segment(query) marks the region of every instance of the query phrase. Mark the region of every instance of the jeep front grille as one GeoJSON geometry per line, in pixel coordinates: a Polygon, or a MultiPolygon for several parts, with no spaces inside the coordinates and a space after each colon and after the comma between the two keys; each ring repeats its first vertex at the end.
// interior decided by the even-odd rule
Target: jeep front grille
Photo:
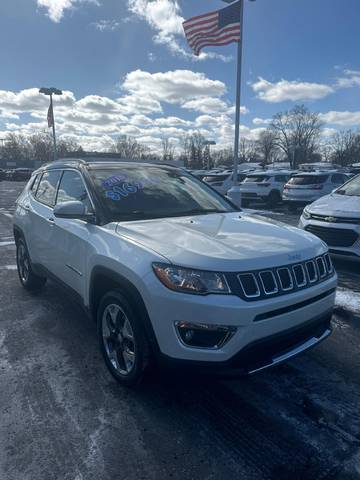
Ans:
{"type": "Polygon", "coordinates": [[[238,273],[237,278],[240,288],[240,296],[248,301],[256,300],[283,295],[307,288],[324,281],[334,274],[334,269],[329,255],[325,254],[308,261],[271,269],[250,272],[238,273]]]}

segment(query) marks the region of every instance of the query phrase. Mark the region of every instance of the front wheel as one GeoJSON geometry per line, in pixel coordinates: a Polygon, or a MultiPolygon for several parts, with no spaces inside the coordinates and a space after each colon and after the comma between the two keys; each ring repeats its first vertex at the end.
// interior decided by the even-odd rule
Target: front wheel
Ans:
{"type": "Polygon", "coordinates": [[[26,244],[23,238],[20,238],[17,243],[16,253],[17,265],[17,269],[20,281],[22,285],[26,290],[31,291],[35,291],[39,290],[44,286],[46,282],[46,278],[36,275],[33,271],[29,255],[26,244]]]}
{"type": "Polygon", "coordinates": [[[271,192],[267,200],[267,205],[271,208],[273,208],[277,206],[281,201],[281,197],[279,192],[274,190],[274,191],[271,192]]]}
{"type": "Polygon", "coordinates": [[[101,301],[98,309],[97,322],[101,353],[110,372],[118,382],[126,386],[134,386],[140,383],[143,377],[144,372],[148,364],[149,348],[147,340],[141,323],[135,311],[125,297],[119,291],[111,291],[104,296],[101,301]]]}

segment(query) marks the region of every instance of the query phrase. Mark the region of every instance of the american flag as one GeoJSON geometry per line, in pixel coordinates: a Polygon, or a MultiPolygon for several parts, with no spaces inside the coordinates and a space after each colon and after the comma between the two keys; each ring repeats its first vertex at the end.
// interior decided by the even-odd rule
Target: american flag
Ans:
{"type": "Polygon", "coordinates": [[[183,23],[184,30],[187,40],[195,55],[199,55],[201,50],[205,47],[210,46],[218,46],[227,45],[233,42],[240,42],[241,24],[240,18],[241,10],[241,2],[244,0],[240,0],[227,7],[217,11],[212,12],[191,18],[183,23]]]}

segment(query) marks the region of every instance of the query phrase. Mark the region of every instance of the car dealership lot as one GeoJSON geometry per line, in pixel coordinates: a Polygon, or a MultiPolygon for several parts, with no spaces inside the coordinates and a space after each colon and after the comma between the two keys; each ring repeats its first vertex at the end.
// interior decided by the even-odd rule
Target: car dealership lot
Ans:
{"type": "MultiPolygon", "coordinates": [[[[334,316],[334,335],[315,349],[281,367],[250,379],[185,378],[176,373],[163,377],[155,374],[137,391],[123,389],[113,381],[100,358],[94,326],[75,303],[52,282],[41,293],[33,297],[21,288],[16,274],[11,222],[14,202],[24,183],[1,182],[0,190],[0,479],[10,480],[35,479],[70,479],[74,480],[119,478],[138,479],[172,478],[177,479],[227,478],[232,479],[323,479],[360,478],[360,328],[360,305],[356,302],[360,295],[360,264],[335,260],[340,279],[339,308],[334,316]]],[[[269,213],[260,205],[259,213],[296,226],[300,213],[290,216],[283,207],[269,213]]]]}

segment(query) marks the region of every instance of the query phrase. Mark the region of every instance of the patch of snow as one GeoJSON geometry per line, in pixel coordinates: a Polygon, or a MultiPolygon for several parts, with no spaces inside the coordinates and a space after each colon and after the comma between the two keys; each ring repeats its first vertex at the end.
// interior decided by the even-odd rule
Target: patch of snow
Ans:
{"type": "Polygon", "coordinates": [[[15,242],[13,241],[3,241],[1,242],[0,243],[0,247],[5,246],[15,245],[15,242]]]}
{"type": "Polygon", "coordinates": [[[349,310],[355,313],[360,313],[360,293],[344,288],[338,288],[336,296],[336,305],[337,305],[347,310],[349,310]]]}

